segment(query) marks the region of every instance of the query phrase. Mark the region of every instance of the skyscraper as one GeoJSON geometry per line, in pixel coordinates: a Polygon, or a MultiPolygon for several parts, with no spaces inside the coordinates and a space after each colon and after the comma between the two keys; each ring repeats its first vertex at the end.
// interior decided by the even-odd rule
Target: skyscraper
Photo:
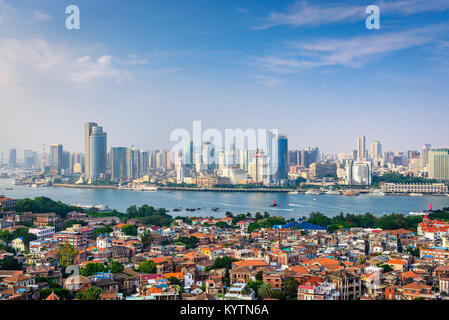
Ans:
{"type": "Polygon", "coordinates": [[[127,173],[128,179],[133,180],[139,179],[141,176],[141,166],[140,168],[141,160],[141,153],[139,149],[135,147],[132,147],[127,149],[127,173]]]}
{"type": "Polygon", "coordinates": [[[183,156],[184,154],[184,165],[189,168],[191,168],[193,167],[194,159],[194,146],[193,141],[189,141],[185,146],[183,156]]]}
{"type": "Polygon", "coordinates": [[[361,136],[357,137],[357,159],[360,160],[365,160],[366,158],[366,140],[365,136],[361,136]]]}
{"type": "Polygon", "coordinates": [[[51,144],[50,147],[49,162],[49,166],[53,169],[55,169],[58,173],[60,172],[62,168],[63,156],[63,148],[62,144],[51,144]]]}
{"type": "Polygon", "coordinates": [[[278,147],[277,148],[278,152],[277,157],[277,169],[275,173],[275,177],[274,181],[277,183],[281,183],[286,180],[288,179],[288,139],[286,135],[280,135],[277,140],[278,147]]]}
{"type": "Polygon", "coordinates": [[[439,148],[437,149],[432,149],[429,153],[429,178],[444,181],[449,181],[449,148],[439,148]]]}
{"type": "Polygon", "coordinates": [[[125,147],[114,147],[112,148],[111,149],[111,180],[115,181],[119,181],[122,179],[127,179],[128,175],[127,174],[127,148],[125,147]]]}
{"type": "Polygon", "coordinates": [[[103,128],[98,126],[92,126],[91,130],[91,134],[89,138],[89,156],[88,154],[89,161],[89,166],[88,170],[89,174],[89,179],[94,180],[100,179],[101,177],[105,175],[107,166],[107,136],[106,132],[103,132],[103,128]]]}
{"type": "Polygon", "coordinates": [[[371,152],[371,157],[373,160],[377,160],[382,158],[382,149],[381,145],[379,141],[374,141],[371,143],[370,154],[371,152]]]}
{"type": "Polygon", "coordinates": [[[9,154],[9,166],[12,168],[16,167],[17,163],[17,150],[15,149],[10,149],[9,154]]]}
{"type": "Polygon", "coordinates": [[[92,135],[92,131],[93,127],[97,127],[97,123],[91,122],[85,124],[84,128],[85,138],[85,151],[84,155],[85,163],[85,173],[86,177],[90,177],[90,136],[92,135]]]}
{"type": "Polygon", "coordinates": [[[429,153],[431,149],[431,145],[429,144],[425,144],[422,149],[423,167],[426,167],[429,163],[429,153]]]}

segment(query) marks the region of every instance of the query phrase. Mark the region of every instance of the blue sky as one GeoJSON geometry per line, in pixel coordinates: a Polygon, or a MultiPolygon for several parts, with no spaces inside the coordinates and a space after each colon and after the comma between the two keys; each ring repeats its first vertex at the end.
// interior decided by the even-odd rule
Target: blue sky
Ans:
{"type": "Polygon", "coordinates": [[[0,150],[4,152],[13,147],[18,147],[20,158],[23,149],[41,150],[42,143],[63,143],[66,150],[83,150],[82,124],[91,120],[100,123],[108,133],[109,146],[133,144],[143,148],[170,148],[169,133],[176,128],[191,129],[193,120],[201,120],[204,128],[277,128],[288,135],[291,149],[317,145],[326,152],[348,152],[355,148],[356,136],[365,134],[368,141],[380,140],[386,150],[420,149],[424,143],[440,146],[448,146],[449,90],[449,0],[343,1],[173,1],[120,1],[0,0],[0,91],[3,120],[0,129],[0,150]],[[380,7],[381,30],[368,30],[365,26],[365,7],[374,3],[380,7]],[[81,29],[69,31],[65,27],[65,7],[72,4],[80,6],[81,29]]]}

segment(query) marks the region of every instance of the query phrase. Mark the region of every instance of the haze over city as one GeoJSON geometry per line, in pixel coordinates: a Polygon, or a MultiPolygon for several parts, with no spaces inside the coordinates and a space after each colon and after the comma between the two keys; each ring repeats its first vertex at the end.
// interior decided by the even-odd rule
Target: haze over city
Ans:
{"type": "Polygon", "coordinates": [[[192,129],[192,120],[201,120],[204,128],[277,128],[288,136],[291,149],[318,145],[323,152],[349,152],[354,149],[356,135],[366,135],[367,141],[380,140],[385,150],[419,149],[426,143],[444,147],[449,137],[447,128],[448,109],[448,1],[427,2],[418,0],[374,1],[380,8],[381,30],[365,29],[365,7],[373,3],[355,1],[307,2],[286,1],[261,4],[250,1],[231,1],[221,2],[197,1],[193,7],[183,1],[161,2],[137,1],[131,8],[124,3],[105,1],[80,1],[81,30],[66,30],[65,3],[50,1],[14,1],[0,0],[0,92],[2,99],[2,119],[0,151],[6,154],[10,148],[17,148],[20,156],[24,149],[42,150],[42,144],[62,143],[67,150],[83,151],[82,125],[90,120],[101,123],[109,135],[108,145],[136,145],[143,149],[171,148],[170,132],[177,128],[192,129]]]}

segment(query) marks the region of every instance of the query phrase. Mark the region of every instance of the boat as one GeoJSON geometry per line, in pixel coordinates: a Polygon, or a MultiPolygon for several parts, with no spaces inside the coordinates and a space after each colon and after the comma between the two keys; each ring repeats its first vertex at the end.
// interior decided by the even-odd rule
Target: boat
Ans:
{"type": "Polygon", "coordinates": [[[357,192],[355,192],[351,190],[347,190],[344,194],[346,196],[357,196],[360,194],[357,192]]]}
{"type": "Polygon", "coordinates": [[[7,187],[4,189],[9,190],[13,190],[13,188],[11,187],[7,187]]]}
{"type": "Polygon", "coordinates": [[[383,192],[379,190],[377,190],[367,193],[368,196],[383,196],[387,195],[383,192]]]}
{"type": "Polygon", "coordinates": [[[30,187],[32,188],[36,188],[39,186],[36,184],[31,184],[30,187]]]}
{"type": "Polygon", "coordinates": [[[332,195],[338,195],[341,193],[337,190],[329,190],[325,193],[327,194],[332,195]]]}
{"type": "Polygon", "coordinates": [[[297,191],[291,191],[287,193],[289,194],[296,195],[300,193],[297,191]]]}
{"type": "Polygon", "coordinates": [[[423,196],[423,194],[421,193],[411,193],[408,195],[413,196],[423,196]]]}
{"type": "Polygon", "coordinates": [[[276,199],[274,199],[274,201],[272,205],[270,206],[272,207],[276,207],[279,205],[276,203],[276,199]]]}
{"type": "Polygon", "coordinates": [[[307,190],[309,191],[305,192],[305,194],[314,195],[319,195],[323,193],[317,190],[307,190]]]}

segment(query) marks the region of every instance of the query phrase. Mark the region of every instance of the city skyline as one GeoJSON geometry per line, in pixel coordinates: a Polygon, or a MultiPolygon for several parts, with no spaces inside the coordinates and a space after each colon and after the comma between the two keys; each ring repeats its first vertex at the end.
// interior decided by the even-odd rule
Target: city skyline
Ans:
{"type": "Polygon", "coordinates": [[[62,143],[68,150],[83,151],[81,125],[88,121],[102,123],[109,133],[110,145],[137,145],[145,149],[169,149],[169,133],[176,128],[191,128],[192,120],[201,120],[206,128],[277,128],[288,136],[292,148],[303,149],[311,145],[330,153],[353,150],[355,136],[366,135],[368,143],[373,139],[381,141],[385,150],[418,149],[426,143],[443,147],[447,145],[449,133],[443,130],[428,130],[428,125],[443,128],[449,115],[448,100],[448,0],[429,3],[420,0],[382,1],[363,3],[352,1],[321,2],[316,4],[291,1],[269,4],[246,1],[215,3],[200,0],[192,6],[177,0],[168,3],[140,2],[131,7],[121,3],[78,1],[81,14],[81,29],[69,31],[65,27],[65,5],[49,1],[13,3],[9,0],[1,0],[0,5],[0,91],[5,121],[0,128],[0,135],[9,137],[0,144],[1,153],[17,147],[20,158],[23,149],[41,150],[42,144],[62,143]],[[365,6],[377,3],[381,14],[381,30],[365,29],[365,6]]]}

